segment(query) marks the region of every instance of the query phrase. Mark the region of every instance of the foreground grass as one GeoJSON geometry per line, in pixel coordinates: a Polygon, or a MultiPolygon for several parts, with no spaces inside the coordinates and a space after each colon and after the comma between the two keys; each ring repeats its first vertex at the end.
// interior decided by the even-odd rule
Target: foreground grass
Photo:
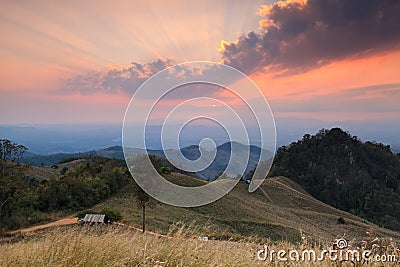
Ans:
{"type": "MultiPolygon", "coordinates": [[[[355,266],[349,262],[345,262],[341,265],[328,260],[321,262],[273,262],[262,262],[257,259],[257,252],[263,246],[249,242],[237,242],[212,240],[206,241],[200,241],[195,237],[187,238],[189,232],[179,229],[173,233],[174,237],[166,237],[140,233],[136,231],[119,227],[75,227],[71,227],[54,229],[15,243],[5,243],[0,245],[0,266],[268,266],[355,266]]],[[[295,245],[284,242],[272,244],[277,249],[300,249],[305,248],[305,243],[295,245]]],[[[380,263],[367,266],[398,266],[397,263],[380,263]]]]}
{"type": "Polygon", "coordinates": [[[158,266],[233,266],[237,265],[252,266],[256,264],[255,244],[214,241],[205,242],[194,239],[182,238],[178,232],[175,237],[159,237],[148,234],[142,234],[133,230],[117,228],[101,228],[93,227],[85,228],[72,227],[52,230],[26,241],[22,241],[12,244],[0,244],[0,266],[158,266]]]}

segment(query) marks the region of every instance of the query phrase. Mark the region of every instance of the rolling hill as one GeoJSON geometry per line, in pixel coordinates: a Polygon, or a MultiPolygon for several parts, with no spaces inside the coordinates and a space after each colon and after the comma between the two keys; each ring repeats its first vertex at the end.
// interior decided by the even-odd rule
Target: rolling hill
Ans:
{"type": "MultiPolygon", "coordinates": [[[[336,209],[315,199],[296,183],[285,177],[274,177],[266,180],[262,186],[254,193],[248,193],[246,182],[241,182],[225,197],[209,205],[197,208],[178,208],[153,202],[153,208],[147,209],[147,228],[154,232],[144,235],[134,229],[140,224],[140,212],[136,207],[133,192],[134,183],[127,184],[122,190],[103,202],[94,206],[94,210],[109,208],[121,211],[125,217],[124,223],[106,227],[54,226],[50,228],[38,230],[36,235],[31,234],[0,242],[0,265],[33,265],[42,266],[53,265],[62,266],[81,265],[96,266],[105,265],[128,266],[190,266],[265,266],[269,261],[259,261],[256,256],[258,251],[264,244],[284,250],[295,249],[299,251],[306,249],[315,249],[319,255],[322,249],[329,247],[336,238],[346,238],[354,246],[358,246],[363,239],[371,244],[375,240],[396,244],[400,239],[400,233],[381,228],[356,216],[336,209]],[[210,237],[207,242],[198,239],[200,235],[210,237]],[[342,218],[343,223],[338,223],[338,218],[342,218]]],[[[171,173],[165,177],[175,183],[187,186],[198,186],[208,182],[177,173],[171,173]]],[[[327,259],[318,263],[303,262],[295,263],[295,266],[330,266],[335,263],[327,259]]],[[[62,165],[72,169],[81,165],[82,162],[76,161],[62,165]]],[[[395,266],[396,262],[380,263],[380,266],[395,266]]],[[[281,265],[277,263],[273,266],[294,266],[286,263],[281,265]]],[[[56,170],[48,168],[48,174],[56,170]]],[[[342,266],[350,266],[351,262],[347,262],[342,266]]]]}
{"type": "MultiPolygon", "coordinates": [[[[252,237],[258,239],[285,240],[292,242],[297,242],[301,240],[302,236],[314,241],[331,241],[344,236],[348,239],[355,239],[360,240],[367,237],[366,232],[368,231],[382,237],[390,237],[396,240],[400,240],[400,233],[385,229],[349,213],[334,208],[315,199],[296,183],[285,177],[274,177],[266,180],[262,186],[254,193],[248,193],[246,183],[241,181],[229,194],[217,201],[205,206],[194,208],[179,208],[158,203],[154,203],[153,208],[147,209],[147,228],[152,231],[167,234],[174,226],[183,224],[188,225],[200,233],[217,239],[229,239],[238,240],[252,237]],[[339,218],[343,219],[344,223],[339,223],[339,218]]],[[[142,215],[136,206],[132,185],[128,185],[118,194],[95,206],[94,210],[100,210],[104,208],[111,208],[119,211],[123,214],[125,222],[129,224],[140,225],[142,215]]],[[[177,184],[188,186],[198,186],[207,182],[178,173],[173,173],[165,176],[169,180],[177,184]]]]}

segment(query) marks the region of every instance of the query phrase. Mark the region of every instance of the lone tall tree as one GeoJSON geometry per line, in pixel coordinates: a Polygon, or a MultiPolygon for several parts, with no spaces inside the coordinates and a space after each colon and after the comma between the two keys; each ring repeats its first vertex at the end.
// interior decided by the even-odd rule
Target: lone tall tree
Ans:
{"type": "Polygon", "coordinates": [[[26,165],[24,166],[19,164],[19,162],[27,148],[25,146],[14,143],[7,139],[0,139],[0,200],[0,219],[3,215],[3,211],[7,204],[9,204],[15,201],[19,194],[17,192],[18,187],[17,184],[22,181],[18,178],[24,175],[26,169],[26,165]],[[8,164],[9,160],[17,163],[15,164],[8,164]]]}
{"type": "MultiPolygon", "coordinates": [[[[138,208],[142,210],[142,232],[144,233],[146,229],[146,206],[153,206],[155,203],[151,200],[151,196],[150,196],[135,182],[134,181],[135,186],[135,190],[134,191],[136,200],[138,207],[138,208]]],[[[135,172],[146,173],[146,169],[140,167],[143,166],[142,160],[147,160],[144,155],[143,157],[139,156],[134,158],[133,165],[129,168],[132,170],[133,168],[134,172],[130,174],[135,175],[135,172]]],[[[153,164],[153,166],[155,165],[155,161],[159,159],[154,156],[150,156],[150,159],[153,164]]],[[[151,171],[149,175],[152,175],[151,171]]]]}
{"type": "Polygon", "coordinates": [[[146,210],[146,205],[148,205],[150,201],[150,197],[143,189],[138,186],[137,185],[136,196],[138,206],[142,211],[142,231],[144,234],[146,227],[146,216],[145,218],[146,210]]]}

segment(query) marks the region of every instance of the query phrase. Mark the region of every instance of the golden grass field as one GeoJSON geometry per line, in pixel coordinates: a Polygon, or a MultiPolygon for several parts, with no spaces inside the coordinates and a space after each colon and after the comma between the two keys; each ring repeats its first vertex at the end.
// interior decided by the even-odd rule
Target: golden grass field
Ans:
{"type": "MultiPolygon", "coordinates": [[[[236,242],[215,240],[201,241],[195,236],[191,236],[192,231],[184,226],[176,228],[167,236],[158,236],[151,234],[143,234],[135,230],[120,226],[96,226],[92,227],[66,226],[44,231],[16,242],[2,243],[0,247],[0,266],[367,266],[354,264],[348,261],[337,262],[326,259],[322,262],[315,261],[295,262],[277,262],[261,261],[257,259],[257,251],[263,248],[263,244],[258,244],[249,240],[236,242]]],[[[304,240],[296,244],[284,242],[275,242],[267,241],[267,244],[277,249],[285,250],[309,248],[313,247],[304,240]]],[[[368,266],[399,266],[399,262],[391,262],[389,263],[373,263],[368,266]]],[[[322,249],[314,247],[318,254],[322,249]]]]}

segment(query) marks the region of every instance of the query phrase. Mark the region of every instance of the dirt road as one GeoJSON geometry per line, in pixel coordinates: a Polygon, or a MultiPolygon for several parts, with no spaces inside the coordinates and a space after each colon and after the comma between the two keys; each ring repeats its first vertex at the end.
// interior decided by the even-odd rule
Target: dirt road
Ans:
{"type": "Polygon", "coordinates": [[[57,221],[52,222],[45,224],[39,225],[21,229],[8,232],[6,233],[12,235],[20,234],[24,234],[38,230],[45,229],[51,227],[66,225],[76,224],[78,219],[77,217],[73,217],[71,218],[67,218],[61,219],[57,221]]]}
{"type": "MultiPolygon", "coordinates": [[[[47,228],[59,226],[76,224],[79,218],[75,217],[70,217],[72,218],[66,218],[56,221],[45,224],[34,226],[8,232],[7,231],[7,235],[13,236],[23,234],[27,234],[32,233],[38,230],[46,229],[47,228]]],[[[119,222],[114,223],[118,225],[132,229],[133,229],[140,232],[143,230],[138,227],[119,222]]],[[[146,231],[147,234],[150,234],[159,237],[168,237],[165,235],[161,234],[150,231],[146,231]]]]}

